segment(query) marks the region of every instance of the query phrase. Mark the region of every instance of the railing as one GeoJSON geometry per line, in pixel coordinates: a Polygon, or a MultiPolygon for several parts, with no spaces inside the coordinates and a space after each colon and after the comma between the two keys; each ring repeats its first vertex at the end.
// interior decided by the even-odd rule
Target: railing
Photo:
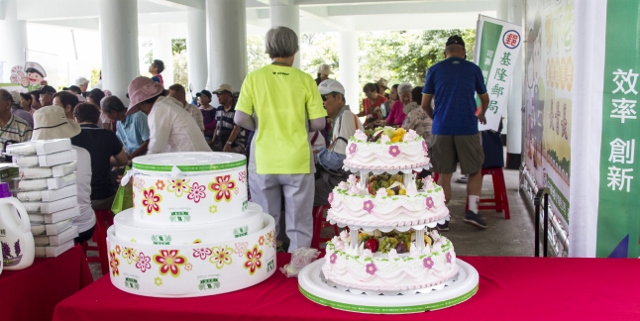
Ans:
{"type": "Polygon", "coordinates": [[[534,256],[539,258],[540,236],[540,214],[541,200],[543,200],[543,257],[547,257],[548,251],[549,220],[548,206],[549,204],[549,188],[543,188],[539,189],[534,199],[535,215],[534,219],[535,233],[534,231],[535,239],[535,252],[534,256]]]}

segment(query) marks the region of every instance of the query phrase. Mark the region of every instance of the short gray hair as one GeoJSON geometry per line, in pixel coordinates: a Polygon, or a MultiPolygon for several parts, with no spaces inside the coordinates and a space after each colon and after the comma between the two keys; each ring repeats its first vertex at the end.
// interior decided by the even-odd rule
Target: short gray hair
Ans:
{"type": "Polygon", "coordinates": [[[283,58],[295,55],[299,49],[298,38],[296,34],[292,29],[283,26],[279,26],[270,29],[265,36],[265,41],[266,53],[272,58],[283,58]]]}
{"type": "Polygon", "coordinates": [[[408,82],[404,82],[400,84],[397,89],[397,94],[399,95],[406,92],[411,92],[413,89],[414,88],[412,84],[408,82]]]}
{"type": "Polygon", "coordinates": [[[75,83],[76,83],[77,86],[87,85],[89,84],[89,80],[83,77],[81,77],[77,79],[75,83]]]}

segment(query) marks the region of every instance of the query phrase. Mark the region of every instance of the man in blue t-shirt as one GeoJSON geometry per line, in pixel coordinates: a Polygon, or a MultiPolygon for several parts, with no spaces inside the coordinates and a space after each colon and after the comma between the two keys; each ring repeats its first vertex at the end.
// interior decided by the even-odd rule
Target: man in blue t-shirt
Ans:
{"type": "MultiPolygon", "coordinates": [[[[439,174],[438,184],[443,187],[447,204],[451,199],[451,179],[459,161],[462,174],[468,174],[467,194],[469,209],[465,214],[464,222],[482,228],[487,228],[487,223],[478,215],[478,205],[482,184],[481,170],[484,158],[480,135],[478,131],[478,122],[486,124],[485,114],[489,103],[489,99],[480,68],[472,62],[466,61],[466,53],[464,41],[458,35],[449,37],[444,53],[445,60],[429,68],[423,90],[422,107],[433,120],[432,129],[433,138],[429,151],[434,171],[439,174]],[[480,97],[481,107],[476,117],[477,106],[474,97],[475,92],[480,97]],[[435,108],[431,105],[433,99],[435,108]]],[[[448,230],[448,220],[445,224],[437,226],[441,230],[448,230]]]]}

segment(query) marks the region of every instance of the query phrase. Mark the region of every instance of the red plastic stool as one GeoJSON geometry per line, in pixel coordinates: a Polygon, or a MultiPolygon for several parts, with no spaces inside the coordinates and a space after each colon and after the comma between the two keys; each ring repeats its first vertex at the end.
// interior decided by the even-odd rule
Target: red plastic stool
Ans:
{"type": "Polygon", "coordinates": [[[99,262],[101,267],[101,271],[103,275],[107,274],[109,271],[109,261],[107,245],[106,241],[107,237],[107,228],[113,224],[113,215],[111,210],[102,210],[98,211],[95,211],[96,223],[92,239],[97,243],[97,246],[90,246],[85,242],[81,244],[88,262],[99,262]],[[98,257],[88,257],[86,251],[98,251],[98,257]]]}
{"type": "Polygon", "coordinates": [[[320,235],[323,228],[333,226],[335,236],[339,235],[339,230],[337,225],[332,225],[324,219],[324,212],[332,206],[328,205],[315,206],[312,211],[313,217],[313,233],[311,243],[311,248],[319,249],[320,250],[319,246],[321,242],[326,242],[332,239],[330,238],[321,238],[320,235]]]}
{"type": "MultiPolygon", "coordinates": [[[[480,204],[485,203],[494,203],[491,205],[479,205],[479,210],[494,209],[498,212],[502,212],[504,209],[505,215],[505,219],[510,219],[510,214],[508,201],[503,172],[503,168],[499,167],[497,168],[483,168],[481,174],[483,178],[485,174],[486,175],[491,175],[493,184],[494,194],[494,198],[488,199],[480,199],[479,202],[480,204]]],[[[468,210],[468,197],[467,199],[465,211],[468,210]]]]}

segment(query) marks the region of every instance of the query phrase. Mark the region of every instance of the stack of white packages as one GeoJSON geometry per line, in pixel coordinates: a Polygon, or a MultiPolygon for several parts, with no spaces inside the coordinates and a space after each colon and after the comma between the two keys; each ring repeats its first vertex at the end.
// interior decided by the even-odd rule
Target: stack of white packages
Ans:
{"type": "Polygon", "coordinates": [[[60,139],[58,140],[35,141],[7,146],[6,153],[13,156],[13,161],[19,168],[19,174],[14,183],[14,196],[21,201],[28,213],[30,219],[36,247],[35,251],[36,257],[55,257],[74,247],[74,240],[78,235],[77,227],[72,225],[72,218],[81,215],[77,201],[76,170],[77,153],[71,149],[71,143],[69,139],[60,139]]]}

